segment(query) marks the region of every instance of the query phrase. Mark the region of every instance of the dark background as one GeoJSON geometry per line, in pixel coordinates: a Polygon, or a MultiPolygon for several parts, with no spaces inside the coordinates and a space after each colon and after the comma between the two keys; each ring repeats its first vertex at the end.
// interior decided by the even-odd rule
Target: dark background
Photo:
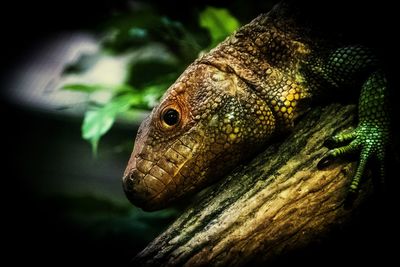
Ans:
{"type": "MultiPolygon", "coordinates": [[[[63,200],[43,198],[40,192],[46,191],[46,183],[51,177],[67,179],[69,175],[81,175],[82,168],[106,168],[101,163],[108,159],[106,155],[98,161],[91,159],[90,147],[80,138],[80,120],[51,116],[8,103],[3,95],[1,109],[4,137],[2,186],[4,234],[7,258],[18,264],[73,265],[122,266],[150,239],[132,240],[138,236],[128,236],[119,232],[100,234],[94,237],[84,226],[71,223],[66,215],[72,209],[63,200]]],[[[39,1],[22,2],[18,1],[8,2],[2,6],[1,31],[3,50],[1,69],[4,77],[17,70],[18,66],[49,38],[60,31],[87,29],[94,30],[114,12],[126,8],[126,1],[62,0],[49,2],[39,1]]],[[[398,209],[396,205],[396,186],[389,189],[389,204],[377,201],[369,203],[347,231],[339,233],[328,243],[286,259],[283,263],[289,264],[295,262],[322,264],[323,259],[329,257],[332,264],[357,263],[361,264],[377,261],[383,264],[396,259],[398,237],[397,222],[394,216],[398,209]]],[[[344,1],[322,1],[315,3],[307,1],[303,7],[313,16],[324,21],[323,26],[330,29],[337,28],[343,29],[355,38],[371,44],[381,56],[391,82],[393,99],[397,99],[397,47],[396,8],[387,1],[373,1],[369,3],[359,3],[344,1]]],[[[177,20],[190,23],[195,13],[207,5],[226,7],[242,21],[248,21],[262,11],[267,11],[272,4],[268,1],[204,1],[199,1],[194,4],[189,1],[151,1],[159,12],[177,20]]],[[[116,128],[104,140],[104,150],[114,146],[123,138],[134,138],[135,128],[116,128]]],[[[121,153],[113,156],[114,168],[122,171],[130,154],[121,153]]],[[[398,125],[396,102],[393,108],[394,126],[398,125]]],[[[398,183],[393,181],[398,175],[391,170],[392,186],[398,183]]],[[[150,238],[157,233],[149,233],[150,238]]]]}

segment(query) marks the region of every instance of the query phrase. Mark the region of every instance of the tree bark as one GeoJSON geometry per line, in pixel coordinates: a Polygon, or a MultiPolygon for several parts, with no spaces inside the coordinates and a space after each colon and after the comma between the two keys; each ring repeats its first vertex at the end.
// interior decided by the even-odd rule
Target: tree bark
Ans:
{"type": "Polygon", "coordinates": [[[354,127],[356,110],[354,105],[343,106],[336,103],[329,106],[317,108],[306,115],[295,127],[292,133],[282,141],[272,145],[246,165],[240,166],[230,175],[202,193],[186,211],[163,233],[134,258],[133,262],[141,266],[242,266],[250,263],[254,265],[271,261],[277,256],[314,243],[324,238],[336,227],[341,227],[349,221],[354,211],[369,194],[372,183],[363,183],[359,196],[350,208],[344,208],[343,204],[346,197],[349,184],[355,170],[356,162],[341,161],[333,164],[323,170],[317,169],[317,163],[328,150],[323,145],[324,140],[336,132],[354,127]]]}

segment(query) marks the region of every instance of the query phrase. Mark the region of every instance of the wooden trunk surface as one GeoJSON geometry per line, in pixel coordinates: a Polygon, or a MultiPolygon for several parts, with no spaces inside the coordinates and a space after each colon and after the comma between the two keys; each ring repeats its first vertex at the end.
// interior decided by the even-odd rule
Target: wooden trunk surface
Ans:
{"type": "Polygon", "coordinates": [[[279,143],[273,144],[246,165],[240,166],[230,175],[202,193],[190,207],[163,233],[134,258],[133,263],[138,266],[243,266],[249,264],[255,265],[268,262],[289,252],[317,242],[330,233],[332,229],[345,225],[359,205],[366,197],[371,187],[371,183],[363,183],[360,195],[350,208],[344,208],[343,204],[351,178],[354,174],[356,163],[343,161],[334,163],[322,171],[317,168],[317,163],[329,149],[323,147],[324,140],[339,131],[349,129],[354,126],[356,110],[354,105],[345,106],[334,104],[326,107],[317,108],[302,118],[289,136],[279,143]]]}

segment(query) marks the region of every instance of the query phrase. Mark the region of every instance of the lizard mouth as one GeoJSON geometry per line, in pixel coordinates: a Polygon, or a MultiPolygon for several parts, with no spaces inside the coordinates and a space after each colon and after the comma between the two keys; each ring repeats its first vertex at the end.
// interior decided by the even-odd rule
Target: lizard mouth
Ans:
{"type": "Polygon", "coordinates": [[[129,174],[123,177],[123,188],[126,196],[131,203],[136,206],[141,208],[146,211],[151,211],[161,209],[168,204],[162,199],[165,199],[165,194],[172,193],[162,181],[162,180],[154,176],[149,174],[145,174],[141,172],[137,169],[133,169],[129,174]]]}
{"type": "Polygon", "coordinates": [[[122,178],[123,189],[128,200],[134,205],[139,207],[143,207],[147,201],[148,199],[148,194],[144,193],[147,191],[141,190],[137,190],[137,186],[134,185],[137,183],[138,179],[134,179],[134,177],[131,173],[127,175],[122,178]]]}
{"type": "Polygon", "coordinates": [[[126,196],[131,203],[136,206],[141,208],[146,211],[149,211],[161,209],[177,199],[191,189],[197,180],[192,177],[197,176],[198,170],[193,170],[192,156],[199,144],[194,144],[190,149],[178,142],[163,153],[161,158],[151,160],[145,155],[140,153],[132,159],[129,169],[127,169],[123,178],[123,186],[126,196]],[[184,149],[188,153],[183,153],[184,149]]]}

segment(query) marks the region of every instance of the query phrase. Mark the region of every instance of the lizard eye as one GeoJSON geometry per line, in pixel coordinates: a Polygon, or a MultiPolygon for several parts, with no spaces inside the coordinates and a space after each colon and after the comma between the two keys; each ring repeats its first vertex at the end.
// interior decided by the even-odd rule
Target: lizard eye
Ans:
{"type": "Polygon", "coordinates": [[[178,123],[180,119],[180,115],[178,111],[172,108],[169,108],[164,112],[162,116],[162,120],[169,126],[173,126],[177,124],[178,123]]]}

